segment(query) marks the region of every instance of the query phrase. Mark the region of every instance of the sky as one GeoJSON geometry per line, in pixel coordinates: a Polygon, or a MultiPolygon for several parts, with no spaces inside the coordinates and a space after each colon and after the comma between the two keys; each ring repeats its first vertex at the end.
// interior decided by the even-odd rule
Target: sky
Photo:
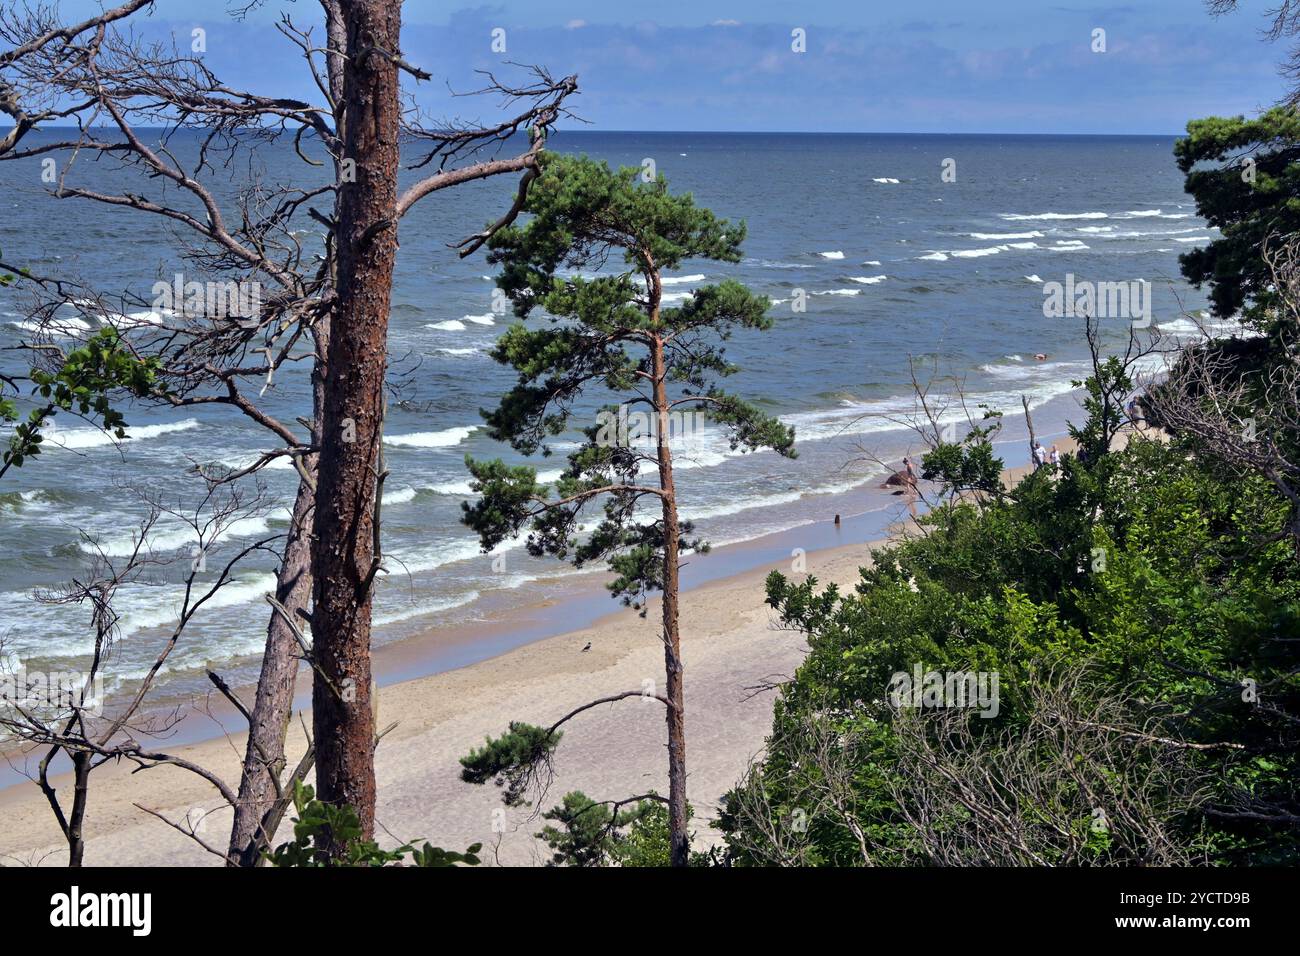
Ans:
{"type": "MultiPolygon", "coordinates": [[[[1212,18],[1201,0],[1137,0],[1129,4],[1019,0],[568,0],[509,0],[476,6],[453,0],[406,0],[403,37],[404,55],[436,77],[415,91],[419,105],[433,118],[490,118],[498,105],[493,99],[452,96],[478,88],[478,69],[517,79],[515,63],[544,65],[556,75],[578,74],[581,92],[574,110],[595,129],[627,130],[987,133],[1178,134],[1193,117],[1255,113],[1278,100],[1287,86],[1275,67],[1286,51],[1261,37],[1271,0],[1243,0],[1236,14],[1212,18]]],[[[296,51],[274,27],[282,13],[304,26],[319,23],[319,6],[312,0],[271,0],[240,23],[225,14],[226,0],[158,0],[154,13],[137,28],[143,36],[190,45],[196,28],[204,30],[205,60],[232,86],[317,100],[296,51]]],[[[94,0],[62,0],[69,18],[94,9],[94,0]]]]}

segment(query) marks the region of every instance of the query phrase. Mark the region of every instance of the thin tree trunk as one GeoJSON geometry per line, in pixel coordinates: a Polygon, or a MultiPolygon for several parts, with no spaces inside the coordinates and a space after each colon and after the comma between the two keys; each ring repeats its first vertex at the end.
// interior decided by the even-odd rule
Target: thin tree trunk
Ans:
{"type": "Polygon", "coordinates": [[[1034,462],[1034,448],[1037,443],[1037,441],[1031,414],[1026,395],[1022,395],[1022,405],[1024,410],[1029,438],[1029,448],[1031,455],[1031,463],[1034,462]]]}
{"type": "MultiPolygon", "coordinates": [[[[288,622],[273,610],[269,618],[267,642],[251,717],[248,741],[228,852],[229,858],[242,866],[256,866],[262,862],[261,850],[273,840],[275,834],[258,832],[267,813],[280,797],[279,776],[285,764],[284,744],[293,706],[299,660],[298,642],[288,622]]],[[[313,590],[311,538],[315,489],[306,479],[300,481],[291,517],[291,526],[277,580],[276,598],[296,622],[308,608],[313,590]]],[[[345,49],[346,34],[337,0],[322,0],[328,41],[327,68],[329,89],[337,104],[343,96],[341,52],[345,49]]],[[[313,399],[313,445],[319,448],[324,402],[324,381],[330,330],[330,315],[321,315],[313,326],[315,358],[312,373],[313,399]]],[[[314,482],[317,472],[317,455],[306,456],[301,465],[314,482]]],[[[335,115],[336,130],[342,135],[343,119],[341,108],[335,115]]]]}
{"type": "Polygon", "coordinates": [[[353,806],[365,837],[373,836],[375,791],[370,645],[372,588],[378,564],[375,517],[382,425],[388,320],[396,242],[397,177],[399,161],[399,93],[396,60],[400,50],[400,6],[383,0],[341,0],[348,53],[343,74],[345,126],[343,133],[343,161],[355,164],[355,177],[345,176],[338,205],[338,275],[337,306],[330,335],[314,523],[313,692],[314,739],[317,750],[317,794],[323,801],[353,806]]]}
{"type": "MultiPolygon", "coordinates": [[[[285,765],[285,741],[292,712],[300,655],[297,640],[290,625],[278,612],[272,611],[268,627],[267,640],[250,721],[248,740],[228,852],[232,865],[255,866],[261,861],[261,851],[275,835],[259,833],[261,819],[280,796],[280,777],[285,765]]],[[[313,588],[311,530],[315,491],[305,479],[299,485],[277,581],[276,599],[296,621],[303,619],[299,612],[308,610],[313,588]]],[[[304,456],[303,465],[310,475],[316,470],[316,455],[304,456]]],[[[316,336],[327,338],[328,320],[323,317],[316,336]]],[[[321,387],[316,384],[316,416],[319,421],[321,387]]]]}
{"type": "Polygon", "coordinates": [[[83,867],[85,845],[83,827],[88,798],[88,786],[90,770],[91,755],[88,751],[71,754],[74,767],[74,792],[72,805],[68,818],[67,840],[69,847],[69,867],[83,867]]]}
{"type": "Polygon", "coordinates": [[[670,408],[666,392],[666,374],[663,341],[656,337],[653,348],[654,402],[658,419],[658,454],[664,528],[663,601],[663,637],[665,652],[666,685],[669,769],[669,824],[671,844],[671,862],[673,866],[687,866],[689,858],[689,839],[687,814],[683,676],[678,618],[679,566],[679,530],[671,452],[668,441],[668,415],[670,408]]]}

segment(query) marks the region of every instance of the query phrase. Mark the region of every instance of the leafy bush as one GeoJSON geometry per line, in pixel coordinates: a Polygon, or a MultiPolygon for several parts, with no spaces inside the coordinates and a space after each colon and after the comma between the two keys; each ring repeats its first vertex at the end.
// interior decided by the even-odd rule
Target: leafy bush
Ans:
{"type": "Polygon", "coordinates": [[[362,839],[362,829],[353,807],[328,804],[316,799],[312,786],[297,783],[292,797],[297,815],[293,818],[295,839],[282,844],[266,855],[269,864],[280,867],[321,867],[336,866],[375,867],[408,865],[421,867],[478,866],[481,844],[473,844],[462,854],[431,846],[427,841],[420,848],[409,842],[392,850],[382,850],[375,841],[362,839]],[[345,848],[342,856],[333,855],[328,849],[331,845],[345,848]]]}

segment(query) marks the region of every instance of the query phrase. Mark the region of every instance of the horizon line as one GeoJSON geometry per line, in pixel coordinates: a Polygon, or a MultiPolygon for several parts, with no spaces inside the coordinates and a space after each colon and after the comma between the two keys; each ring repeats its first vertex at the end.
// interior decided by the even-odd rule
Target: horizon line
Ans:
{"type": "MultiPolygon", "coordinates": [[[[752,129],[746,130],[697,129],[555,128],[553,134],[569,133],[590,134],[611,133],[701,135],[786,135],[823,136],[996,136],[1045,137],[1049,136],[1129,138],[1138,137],[1162,138],[1188,136],[1186,129],[1175,132],[1139,132],[1117,133],[1050,131],[1045,132],[979,131],[928,132],[899,130],[777,130],[752,129]]],[[[74,129],[82,128],[75,124],[60,125],[48,124],[39,127],[34,131],[74,129]]],[[[184,129],[189,127],[139,126],[138,129],[184,129]]],[[[104,128],[116,128],[115,124],[102,124],[104,128]]],[[[0,125],[0,131],[12,128],[0,125]]]]}

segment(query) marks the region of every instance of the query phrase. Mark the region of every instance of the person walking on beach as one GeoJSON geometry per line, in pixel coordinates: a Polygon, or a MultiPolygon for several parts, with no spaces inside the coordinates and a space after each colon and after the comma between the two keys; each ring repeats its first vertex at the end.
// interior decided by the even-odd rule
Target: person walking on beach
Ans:
{"type": "Polygon", "coordinates": [[[1035,441],[1032,447],[1032,458],[1034,467],[1034,471],[1037,471],[1046,465],[1046,455],[1045,451],[1039,442],[1035,441]]]}
{"type": "Polygon", "coordinates": [[[1144,420],[1136,394],[1128,403],[1126,409],[1130,422],[1135,426],[1143,424],[1144,420]]]}
{"type": "Polygon", "coordinates": [[[903,460],[905,480],[908,486],[911,490],[915,490],[917,485],[918,475],[915,466],[910,457],[905,457],[903,460]]]}
{"type": "Polygon", "coordinates": [[[1052,471],[1056,471],[1059,467],[1061,457],[1057,446],[1054,443],[1050,450],[1049,459],[1052,471]]]}

